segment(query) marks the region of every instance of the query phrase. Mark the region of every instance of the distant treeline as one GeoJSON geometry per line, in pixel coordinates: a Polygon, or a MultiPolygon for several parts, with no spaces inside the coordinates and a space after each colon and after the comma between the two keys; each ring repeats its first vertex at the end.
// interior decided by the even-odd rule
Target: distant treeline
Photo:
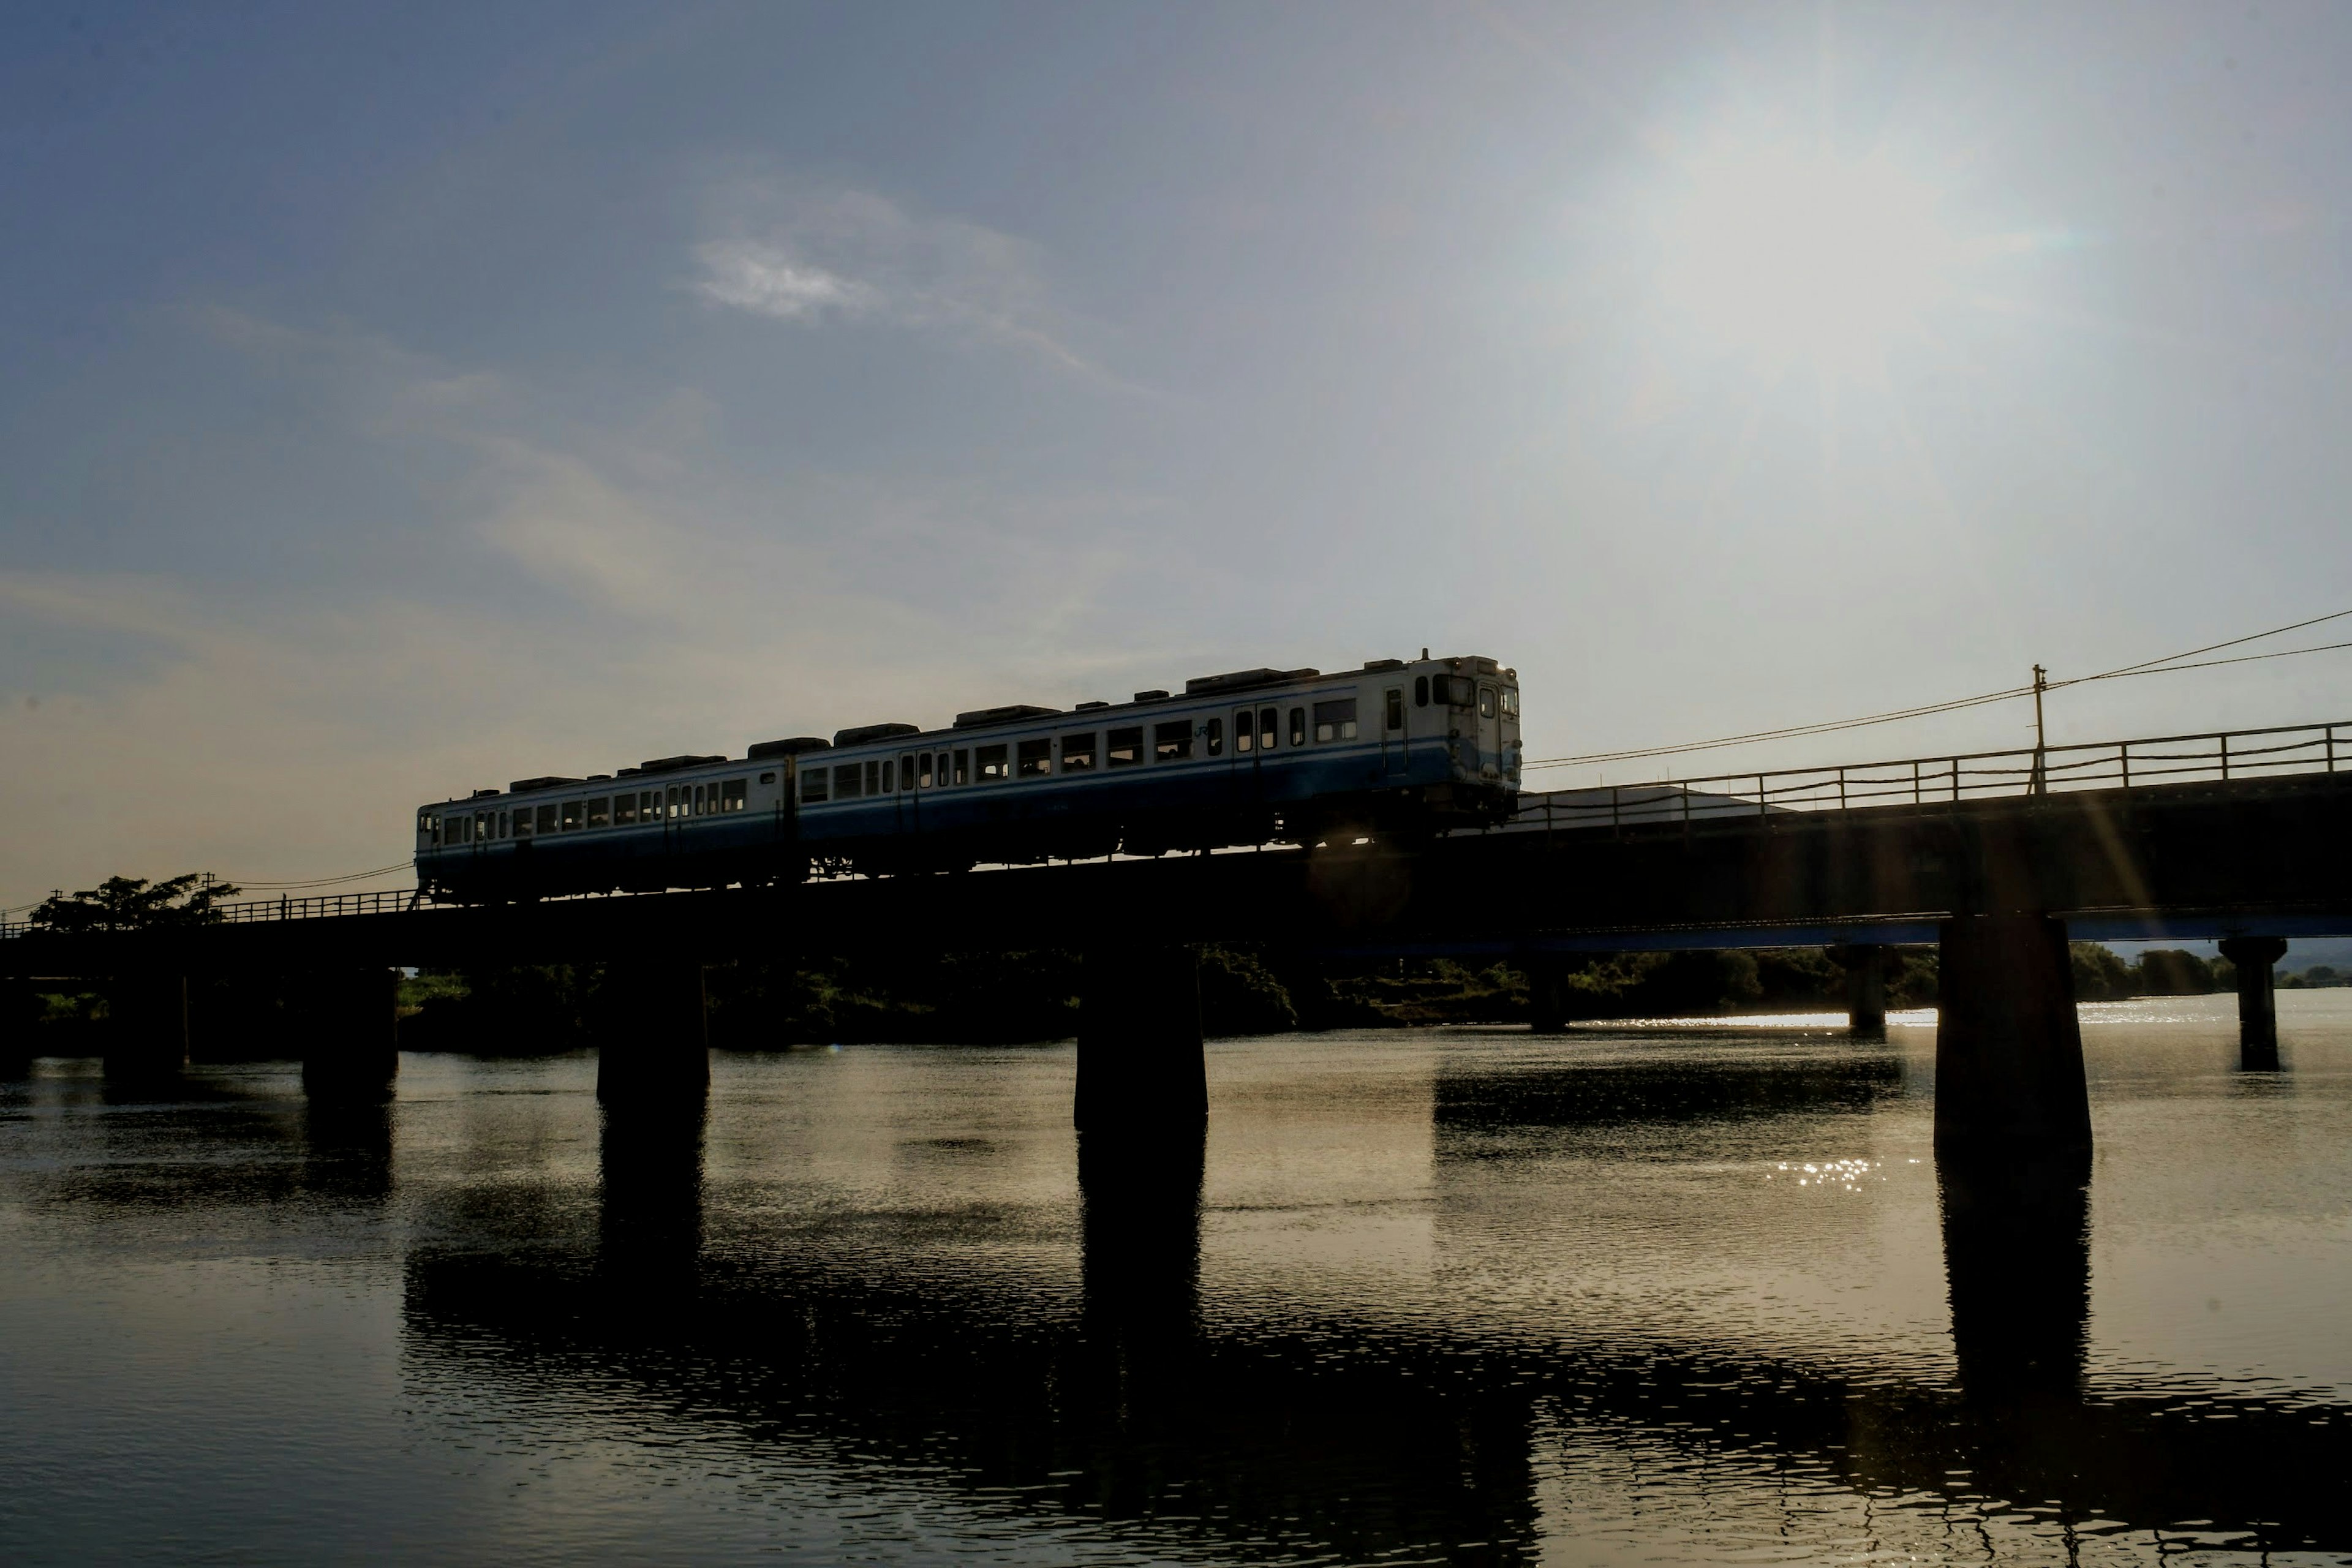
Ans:
{"type": "MultiPolygon", "coordinates": [[[[1075,952],[953,955],[919,961],[869,957],[714,967],[706,979],[712,1043],[739,1049],[835,1042],[997,1043],[1066,1038],[1076,1033],[1082,967],[1075,952]]],[[[1261,949],[1211,946],[1202,951],[1200,990],[1204,1031],[1213,1037],[1305,1030],[1528,1022],[1531,987],[1525,969],[1505,962],[1480,965],[1446,959],[1334,961],[1261,949]]],[[[1563,978],[1567,1012],[1574,1019],[1843,1009],[1845,973],[1820,949],[1601,955],[1572,963],[1563,978]]],[[[562,1049],[593,1042],[603,974],[591,965],[420,973],[403,988],[413,1013],[403,1024],[403,1044],[415,1049],[562,1049]]],[[[1936,968],[1932,949],[1900,952],[1890,960],[1889,1003],[1899,1007],[1933,1005],[1936,968]]]]}
{"type": "MultiPolygon", "coordinates": [[[[1073,952],[902,957],[870,956],[717,965],[706,976],[711,1040],[719,1047],[755,1049],[815,1043],[1003,1043],[1069,1038],[1077,1029],[1082,963],[1073,952]]],[[[1473,963],[1441,958],[1341,961],[1270,949],[1213,946],[1202,950],[1200,985],[1204,1030],[1213,1037],[1309,1030],[1528,1022],[1531,1015],[1529,973],[1515,963],[1473,963]]],[[[1565,1011],[1574,1020],[1843,1011],[1846,973],[1822,948],[1630,953],[1569,958],[1562,976],[1565,1011]]],[[[603,966],[587,964],[422,971],[401,984],[401,1042],[406,1048],[500,1054],[544,1054],[595,1045],[600,1020],[625,1011],[606,1005],[603,966]]],[[[203,1060],[296,1054],[320,1014],[301,976],[199,976],[191,980],[192,1052],[203,1060]]],[[[2151,950],[2129,963],[2099,943],[2071,944],[2076,996],[2089,1002],[2232,990],[2231,965],[2179,950],[2151,950]]],[[[47,1037],[35,1054],[80,1054],[102,1049],[110,1010],[103,985],[75,993],[14,994],[7,1000],[47,1037]]],[[[1892,950],[1885,957],[1886,1003],[1895,1009],[1932,1006],[1937,999],[1937,952],[1924,947],[1892,950]]],[[[2347,983],[2327,966],[2280,977],[2284,988],[2347,983]]]]}

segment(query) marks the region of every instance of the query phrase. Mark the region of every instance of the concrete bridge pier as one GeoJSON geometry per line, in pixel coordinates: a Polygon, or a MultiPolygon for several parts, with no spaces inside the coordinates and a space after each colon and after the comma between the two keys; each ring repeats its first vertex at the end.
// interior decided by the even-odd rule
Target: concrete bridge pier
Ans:
{"type": "Polygon", "coordinates": [[[2274,963],[2287,952],[2288,942],[2279,937],[2252,936],[2224,939],[2218,945],[2221,954],[2235,965],[2241,1029],[2241,1066],[2242,1070],[2274,1071],[2280,1068],[2274,990],[2274,963]]]}
{"type": "Polygon", "coordinates": [[[1935,1139],[1938,1155],[1969,1156],[2008,1148],[2050,1155],[2091,1145],[2084,1061],[2063,922],[2040,914],[1961,916],[1941,922],[1935,1139]]]}
{"type": "Polygon", "coordinates": [[[109,1079],[122,1080],[166,1078],[183,1071],[189,1058],[189,1010],[187,977],[179,973],[141,973],[116,977],[108,989],[109,1014],[103,1053],[104,1070],[109,1079]]]}
{"type": "Polygon", "coordinates": [[[0,1081],[13,1081],[29,1078],[36,1051],[36,1036],[46,1003],[30,980],[16,978],[0,979],[0,1081]]]}
{"type": "Polygon", "coordinates": [[[698,959],[671,957],[613,962],[606,966],[597,996],[599,1047],[597,1098],[607,1106],[700,1100],[708,1095],[709,1076],[705,969],[698,959]]]}
{"type": "Polygon", "coordinates": [[[1207,1100],[1196,952],[1183,946],[1103,946],[1087,948],[1083,958],[1074,1125],[1082,1132],[1118,1137],[1139,1132],[1196,1131],[1206,1124],[1207,1100]]]}
{"type": "Polygon", "coordinates": [[[1888,948],[1878,944],[1859,944],[1831,947],[1827,956],[1843,968],[1851,1033],[1859,1037],[1884,1038],[1885,1026],[1885,973],[1888,948]]]}
{"type": "Polygon", "coordinates": [[[296,1016],[291,1021],[299,1032],[304,1090],[312,1097],[383,1098],[389,1096],[398,1070],[397,1024],[399,970],[373,966],[327,971],[306,975],[289,988],[296,1016]]]}

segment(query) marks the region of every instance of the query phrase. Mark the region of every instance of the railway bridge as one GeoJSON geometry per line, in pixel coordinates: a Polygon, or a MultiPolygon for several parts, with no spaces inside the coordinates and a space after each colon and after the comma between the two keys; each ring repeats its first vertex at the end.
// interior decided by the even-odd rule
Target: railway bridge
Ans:
{"type": "MultiPolygon", "coordinates": [[[[1560,968],[1579,952],[1825,944],[1847,964],[1854,1026],[1883,1027],[1882,957],[1892,945],[1934,942],[1941,952],[1936,1131],[1939,1148],[2086,1149],[2090,1131],[2067,940],[2219,939],[2238,967],[2244,1065],[2277,1067],[2271,968],[2291,937],[2352,934],[2352,760],[2348,722],[1526,795],[1509,824],[1414,845],[1373,842],[541,901],[504,906],[434,907],[403,893],[230,904],[207,925],[69,934],[13,927],[0,932],[0,980],[20,995],[41,977],[102,979],[114,1001],[109,1073],[167,1071],[186,1059],[188,976],[229,970],[308,974],[317,1025],[304,1070],[315,1091],[382,1089],[397,1068],[394,1027],[396,967],[602,961],[625,1025],[604,1048],[599,1091],[609,1100],[700,1095],[709,1082],[702,1012],[705,967],[736,959],[881,949],[903,954],[1065,947],[1085,954],[1076,1120],[1081,1130],[1198,1126],[1206,1107],[1193,948],[1203,942],[1254,942],[1355,952],[1508,956],[1536,977],[1538,1028],[1560,1027],[1560,968]]],[[[33,1044],[20,1006],[0,1019],[0,1072],[22,1073],[33,1044]]]]}

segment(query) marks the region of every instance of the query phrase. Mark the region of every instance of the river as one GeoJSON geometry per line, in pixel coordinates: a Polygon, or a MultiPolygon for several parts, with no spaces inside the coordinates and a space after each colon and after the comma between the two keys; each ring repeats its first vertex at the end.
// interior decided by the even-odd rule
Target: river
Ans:
{"type": "Polygon", "coordinates": [[[109,1090],[95,1061],[49,1061],[0,1093],[0,1551],[11,1564],[144,1561],[1370,1563],[2352,1561],[2352,990],[2281,993],[2284,1071],[2240,1073],[2231,997],[2084,1005],[2096,1153],[2088,1165],[1939,1167],[1932,1152],[1933,1017],[1898,1014],[1885,1043],[1852,1042],[1828,1019],[1343,1034],[1213,1042],[1206,1145],[1122,1140],[1080,1155],[1068,1125],[1074,1048],[845,1047],[719,1057],[700,1114],[600,1112],[592,1056],[499,1060],[410,1054],[388,1107],[312,1107],[289,1064],[194,1068],[172,1092],[109,1090]]]}

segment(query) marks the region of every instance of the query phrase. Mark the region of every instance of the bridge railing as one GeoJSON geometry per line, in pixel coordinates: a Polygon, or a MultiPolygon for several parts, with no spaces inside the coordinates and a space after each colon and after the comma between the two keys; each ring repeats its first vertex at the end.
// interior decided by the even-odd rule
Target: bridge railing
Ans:
{"type": "Polygon", "coordinates": [[[1786,812],[1843,811],[1872,806],[1933,804],[2097,789],[2129,791],[2159,784],[2229,781],[2352,769],[2352,721],[1901,759],[1888,762],[1721,774],[1661,783],[1522,794],[1519,811],[1506,829],[1584,829],[1754,817],[1786,812]]]}
{"type": "MultiPolygon", "coordinates": [[[[212,912],[221,923],[240,923],[402,912],[419,907],[419,893],[415,888],[391,890],[246,900],[215,905],[212,912]]],[[[34,929],[28,921],[0,921],[0,940],[25,934],[34,929]]]]}

